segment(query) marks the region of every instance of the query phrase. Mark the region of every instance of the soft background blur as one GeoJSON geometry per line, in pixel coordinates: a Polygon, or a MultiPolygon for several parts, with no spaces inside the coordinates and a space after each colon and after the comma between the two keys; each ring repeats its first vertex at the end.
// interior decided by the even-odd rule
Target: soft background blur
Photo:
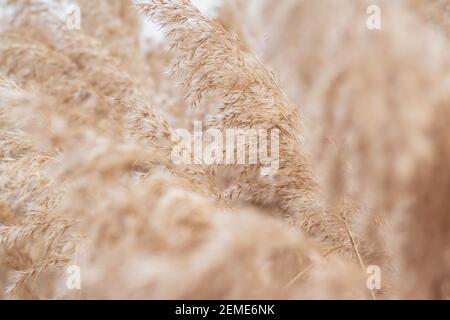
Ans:
{"type": "Polygon", "coordinates": [[[450,0],[229,0],[221,2],[193,1],[214,20],[200,14],[187,0],[149,0],[137,10],[130,0],[77,0],[82,12],[82,29],[67,29],[66,18],[71,1],[1,0],[0,43],[0,299],[98,298],[103,299],[269,299],[450,299],[450,291],[450,31],[450,0]],[[273,176],[261,176],[258,165],[213,166],[178,164],[170,156],[176,142],[171,135],[178,128],[191,129],[194,121],[203,121],[205,127],[280,129],[280,166],[273,176]],[[367,28],[367,8],[375,3],[380,10],[381,29],[367,28]],[[77,265],[81,271],[81,289],[75,290],[67,285],[67,269],[77,265]],[[380,270],[379,286],[367,286],[368,270],[380,270]],[[168,31],[167,39],[141,15],[150,16],[168,31]]]}

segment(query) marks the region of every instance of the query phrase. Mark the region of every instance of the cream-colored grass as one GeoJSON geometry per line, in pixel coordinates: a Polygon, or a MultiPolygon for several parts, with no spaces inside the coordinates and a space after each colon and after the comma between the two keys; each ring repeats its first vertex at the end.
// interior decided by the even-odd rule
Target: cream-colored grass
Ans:
{"type": "Polygon", "coordinates": [[[223,3],[215,20],[201,13],[187,0],[147,0],[135,4],[127,0],[76,1],[82,12],[82,30],[67,30],[65,22],[48,10],[49,0],[4,1],[15,9],[0,32],[0,298],[7,299],[136,299],[197,299],[386,299],[399,298],[450,299],[450,132],[449,19],[445,13],[450,1],[376,1],[382,11],[382,29],[374,32],[365,28],[367,1],[232,0],[223,3]],[[194,120],[203,120],[207,127],[280,130],[280,168],[274,176],[259,176],[258,166],[232,166],[176,165],[171,161],[172,133],[177,127],[190,129],[194,120]],[[160,25],[166,36],[163,43],[150,43],[148,51],[141,48],[139,15],[160,25]],[[381,267],[382,289],[368,290],[366,269],[370,264],[381,267]],[[81,267],[81,290],[68,290],[66,269],[73,264],[81,267]]]}

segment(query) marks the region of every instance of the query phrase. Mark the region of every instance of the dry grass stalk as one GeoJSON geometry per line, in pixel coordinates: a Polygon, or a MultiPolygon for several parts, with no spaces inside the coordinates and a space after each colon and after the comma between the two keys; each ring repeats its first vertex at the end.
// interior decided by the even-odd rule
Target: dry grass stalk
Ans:
{"type": "Polygon", "coordinates": [[[27,299],[70,298],[295,299],[448,298],[450,281],[448,193],[450,183],[449,104],[448,18],[444,11],[448,1],[435,1],[432,6],[413,0],[379,1],[383,15],[383,29],[372,33],[365,28],[365,10],[370,1],[293,1],[237,0],[224,3],[217,21],[201,13],[188,0],[148,0],[134,7],[129,0],[76,1],[83,15],[81,30],[67,30],[65,22],[48,7],[63,9],[62,2],[33,0],[6,1],[15,10],[0,31],[0,298],[27,299]],[[174,128],[190,128],[194,120],[207,121],[207,128],[260,128],[280,131],[280,169],[272,176],[260,176],[258,166],[176,166],[171,159],[174,128]],[[150,44],[147,52],[141,46],[139,12],[159,23],[166,33],[168,42],[150,44]],[[382,267],[383,290],[374,292],[366,288],[366,267],[372,263],[382,267]],[[82,292],[67,289],[65,270],[74,263],[82,268],[82,292]],[[169,60],[184,92],[164,71],[169,60]]]}

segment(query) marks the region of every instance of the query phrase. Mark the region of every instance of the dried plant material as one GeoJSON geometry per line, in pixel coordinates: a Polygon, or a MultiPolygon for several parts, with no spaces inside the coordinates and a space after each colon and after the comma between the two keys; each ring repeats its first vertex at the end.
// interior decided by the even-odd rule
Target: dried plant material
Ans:
{"type": "MultiPolygon", "coordinates": [[[[448,1],[391,1],[237,0],[223,1],[216,18],[201,13],[189,0],[153,0],[143,1],[113,0],[85,1],[3,0],[6,10],[0,20],[0,299],[280,299],[450,299],[450,223],[448,194],[450,190],[449,70],[448,1]],[[278,133],[279,152],[272,155],[279,165],[267,171],[261,159],[255,163],[222,165],[199,159],[194,146],[205,137],[193,138],[194,148],[182,155],[174,155],[180,142],[179,131],[189,132],[202,120],[203,130],[256,129],[278,133]],[[165,33],[164,40],[142,42],[142,20],[151,18],[165,33]],[[382,20],[380,29],[372,30],[366,25],[369,5],[379,6],[382,20]],[[70,28],[64,15],[67,4],[80,7],[80,28],[70,28]]],[[[231,154],[238,155],[239,145],[231,145],[231,154]]]]}

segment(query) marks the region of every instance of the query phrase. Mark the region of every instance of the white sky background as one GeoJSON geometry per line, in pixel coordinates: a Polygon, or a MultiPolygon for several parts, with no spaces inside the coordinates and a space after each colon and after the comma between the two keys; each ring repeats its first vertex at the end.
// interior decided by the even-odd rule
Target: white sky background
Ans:
{"type": "Polygon", "coordinates": [[[220,4],[220,1],[218,0],[191,0],[193,4],[194,4],[203,12],[207,14],[212,14],[215,12],[215,8],[220,4]]]}

